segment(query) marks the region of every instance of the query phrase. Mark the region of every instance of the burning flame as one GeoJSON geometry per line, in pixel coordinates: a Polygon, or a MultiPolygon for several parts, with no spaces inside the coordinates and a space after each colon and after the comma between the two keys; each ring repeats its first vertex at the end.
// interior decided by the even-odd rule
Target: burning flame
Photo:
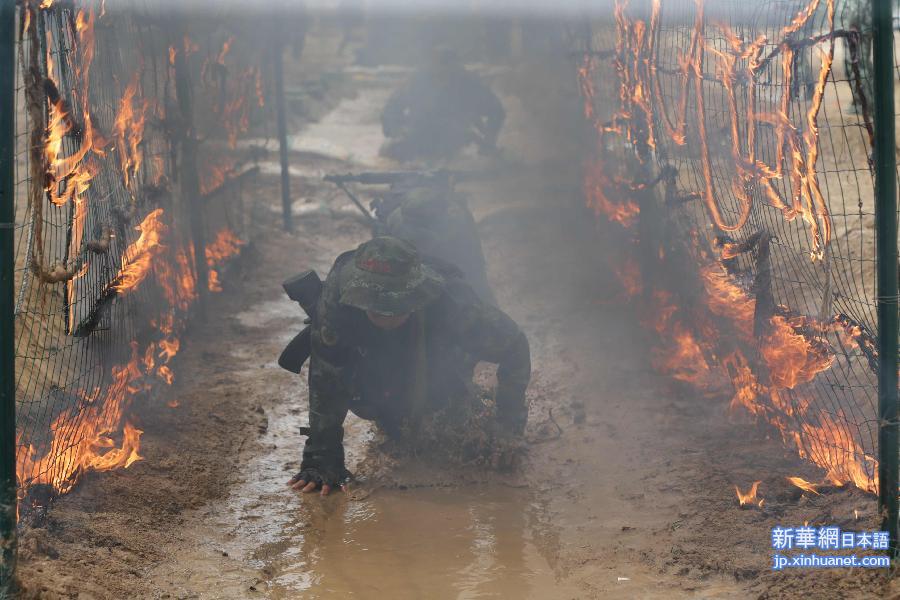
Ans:
{"type": "Polygon", "coordinates": [[[154,260],[166,248],[160,243],[167,229],[162,220],[163,208],[158,208],[149,214],[137,228],[141,233],[138,239],[127,248],[125,252],[121,271],[109,285],[110,288],[119,293],[124,293],[134,289],[143,282],[152,268],[154,260]]]}
{"type": "Polygon", "coordinates": [[[125,365],[113,367],[111,381],[105,397],[102,401],[92,398],[83,406],[62,412],[51,424],[52,439],[42,456],[38,457],[37,449],[32,445],[19,458],[17,473],[21,494],[29,486],[37,484],[51,485],[58,493],[65,493],[71,490],[80,475],[89,471],[102,471],[128,467],[140,459],[139,451],[141,431],[124,419],[123,415],[133,395],[146,389],[142,376],[136,342],[132,342],[131,360],[125,365]],[[111,435],[122,430],[122,444],[117,446],[111,435]]]}
{"type": "MultiPolygon", "coordinates": [[[[810,228],[813,245],[811,256],[820,259],[831,238],[831,218],[819,185],[816,167],[818,156],[818,134],[817,119],[833,57],[833,40],[823,56],[804,123],[793,124],[790,91],[796,58],[788,39],[811,19],[822,0],[812,0],[777,34],[777,46],[782,59],[783,89],[779,106],[767,107],[756,95],[755,82],[765,77],[770,58],[763,57],[763,51],[774,43],[763,35],[746,42],[725,24],[710,24],[704,17],[704,0],[695,0],[696,13],[688,51],[679,58],[676,79],[679,85],[673,120],[660,81],[659,53],[654,49],[660,26],[660,0],[653,0],[649,22],[626,16],[627,0],[616,0],[614,12],[616,23],[616,44],[613,64],[619,79],[619,109],[608,123],[601,123],[594,110],[593,72],[600,66],[595,56],[587,55],[578,71],[580,88],[585,101],[585,116],[600,133],[614,132],[623,135],[629,142],[653,149],[661,132],[677,147],[687,144],[688,96],[692,82],[702,180],[700,188],[694,191],[701,198],[711,220],[717,228],[726,232],[739,230],[747,223],[753,204],[753,189],[758,188],[770,203],[781,210],[788,221],[801,216],[810,228]],[[714,172],[723,173],[713,163],[708,133],[704,95],[704,80],[709,69],[707,55],[725,94],[724,104],[728,111],[732,178],[728,188],[739,206],[737,218],[727,223],[719,204],[714,172]],[[756,135],[761,126],[773,126],[777,153],[774,164],[769,165],[756,157],[756,135]],[[785,178],[790,180],[793,197],[784,199],[774,182],[785,178]],[[657,131],[655,116],[659,116],[663,132],[657,131]],[[714,27],[718,34],[705,35],[708,27],[714,27]],[[737,81],[749,81],[752,85],[734,86],[737,81]],[[744,100],[741,95],[746,88],[750,96],[744,100]],[[708,42],[723,39],[724,45],[708,42]]],[[[835,1],[827,0],[827,24],[833,30],[835,1]]],[[[594,205],[594,194],[588,194],[589,204],[594,205]]]]}
{"type": "Polygon", "coordinates": [[[791,476],[786,479],[792,484],[800,489],[817,495],[822,495],[817,491],[818,486],[807,481],[800,477],[796,476],[791,476]]]}
{"type": "Polygon", "coordinates": [[[614,202],[607,195],[607,191],[615,187],[606,172],[606,165],[602,160],[596,158],[591,162],[585,165],[584,172],[584,187],[588,207],[592,209],[597,216],[603,215],[610,220],[618,223],[627,228],[635,224],[640,211],[639,207],[636,202],[627,198],[614,202]]]}
{"type": "Polygon", "coordinates": [[[216,238],[212,244],[207,245],[205,254],[207,263],[209,267],[209,290],[213,292],[220,292],[222,289],[219,281],[218,274],[214,267],[221,264],[233,256],[239,253],[241,248],[245,244],[230,229],[226,228],[219,231],[216,238]]]}
{"type": "Polygon", "coordinates": [[[223,157],[217,157],[208,159],[203,161],[203,167],[201,171],[200,190],[201,194],[208,195],[222,186],[235,171],[236,162],[233,158],[223,157]]]}
{"type": "Polygon", "coordinates": [[[756,505],[761,508],[765,500],[761,499],[757,499],[758,488],[762,481],[755,481],[746,493],[742,492],[736,484],[734,487],[740,507],[756,505]]]}
{"type": "MultiPolygon", "coordinates": [[[[181,339],[189,309],[197,298],[195,258],[205,259],[210,269],[210,288],[220,290],[218,268],[245,245],[230,229],[220,230],[201,258],[196,256],[193,244],[167,225],[164,209],[158,208],[147,214],[136,228],[138,236],[122,253],[120,272],[110,279],[99,299],[104,302],[149,287],[167,300],[151,323],[152,333],[130,342],[125,358],[104,372],[104,384],[88,391],[73,385],[64,392],[79,400],[53,416],[46,439],[18,433],[17,479],[21,503],[28,499],[30,487],[43,484],[60,494],[70,491],[85,472],[128,468],[141,459],[141,430],[129,416],[134,399],[160,383],[172,385],[175,375],[171,363],[183,346],[181,339]]],[[[64,94],[57,78],[61,71],[50,28],[46,32],[46,80],[42,81],[47,97],[45,125],[37,128],[32,165],[44,175],[37,188],[54,207],[70,206],[70,236],[66,242],[71,262],[61,266],[66,276],[51,280],[67,282],[66,293],[70,306],[76,304],[76,282],[88,272],[89,263],[80,256],[87,248],[93,252],[108,252],[112,228],[107,226],[105,243],[93,242],[84,229],[89,223],[95,225],[88,203],[87,192],[110,148],[114,142],[125,187],[135,195],[146,166],[143,146],[148,114],[157,105],[143,96],[140,68],[132,76],[114,107],[115,116],[109,138],[94,126],[89,98],[90,70],[95,52],[93,8],[79,9],[74,17],[75,49],[65,58],[72,64],[64,94]]],[[[248,97],[263,105],[261,74],[256,67],[243,71],[232,91],[240,96],[221,106],[223,122],[231,143],[248,127],[248,97]]],[[[234,169],[234,163],[225,160],[202,174],[212,173],[212,181],[207,179],[207,192],[222,184],[234,169]]],[[[145,177],[157,185],[164,181],[166,166],[162,153],[149,157],[150,172],[145,177]]],[[[186,57],[200,49],[187,37],[168,53],[172,63],[181,51],[186,57]]],[[[216,59],[221,63],[226,59],[232,40],[227,41],[216,59]]],[[[25,20],[31,19],[36,6],[25,3],[25,20]]],[[[69,331],[75,330],[76,310],[69,313],[69,331]]],[[[41,9],[49,8],[55,0],[42,0],[41,9]]],[[[29,20],[25,30],[34,31],[35,23],[29,20]]],[[[175,408],[179,402],[171,398],[166,404],[175,408]]]]}
{"type": "MultiPolygon", "coordinates": [[[[769,374],[773,385],[778,388],[793,389],[798,385],[812,381],[817,374],[830,368],[834,360],[834,356],[828,350],[827,342],[821,341],[817,347],[814,341],[798,333],[789,321],[782,316],[776,315],[771,318],[772,332],[762,340],[760,347],[761,354],[769,370],[769,374]]],[[[805,320],[802,316],[793,320],[799,325],[804,324],[805,320]]]]}
{"type": "Polygon", "coordinates": [[[242,70],[234,80],[230,82],[228,97],[221,111],[221,117],[228,137],[229,147],[236,148],[237,136],[249,130],[250,107],[247,99],[251,92],[255,94],[260,107],[264,105],[261,89],[261,78],[258,66],[242,70]]]}
{"type": "Polygon", "coordinates": [[[624,261],[613,265],[614,273],[622,286],[629,297],[637,297],[642,293],[643,287],[640,268],[636,260],[631,257],[626,257],[624,261]]]}
{"type": "Polygon", "coordinates": [[[46,59],[47,63],[48,85],[53,91],[47,94],[49,115],[44,144],[44,157],[46,165],[46,189],[48,197],[54,205],[62,206],[74,198],[84,196],[98,168],[87,158],[93,148],[94,134],[88,102],[89,72],[93,57],[94,39],[94,12],[80,9],[76,18],[76,29],[78,37],[79,59],[76,64],[76,73],[81,89],[79,106],[83,123],[77,128],[70,102],[59,93],[59,86],[54,73],[55,66],[51,49],[53,45],[52,35],[48,29],[46,59]],[[67,155],[64,151],[63,142],[67,136],[80,140],[76,149],[67,155]]]}
{"type": "Polygon", "coordinates": [[[151,103],[149,99],[140,99],[140,86],[141,70],[136,70],[119,103],[119,108],[114,125],[117,136],[117,146],[125,185],[127,188],[139,171],[143,160],[143,152],[140,147],[143,138],[147,112],[151,103]]]}
{"type": "MultiPolygon", "coordinates": [[[[834,0],[810,0],[772,40],[762,35],[747,41],[726,25],[711,23],[704,16],[704,0],[695,0],[696,15],[687,50],[677,58],[675,98],[663,96],[657,52],[654,48],[660,27],[660,1],[653,0],[649,22],[631,19],[626,13],[627,0],[617,0],[615,12],[617,39],[613,62],[619,81],[617,111],[606,123],[596,111],[600,103],[594,82],[600,59],[588,53],[578,69],[578,82],[584,101],[584,116],[597,133],[596,153],[584,166],[585,203],[608,220],[632,229],[641,213],[631,193],[641,186],[627,185],[603,159],[606,136],[615,132],[637,148],[653,149],[660,138],[684,147],[689,134],[696,137],[701,176],[699,186],[679,197],[700,198],[713,225],[722,232],[742,229],[750,215],[754,194],[759,193],[789,220],[803,218],[811,233],[813,260],[821,257],[831,238],[831,220],[817,179],[818,139],[817,120],[833,55],[833,40],[822,57],[810,104],[796,123],[789,93],[797,59],[788,37],[803,28],[822,3],[826,6],[828,28],[834,25],[834,0]],[[712,161],[704,102],[704,82],[713,73],[721,85],[728,126],[725,158],[732,168],[726,191],[713,185],[727,175],[712,161]],[[777,57],[784,80],[780,99],[772,105],[755,96],[758,81],[777,57]],[[775,135],[776,156],[769,164],[756,156],[756,135],[762,126],[775,135]],[[726,223],[718,203],[723,190],[737,201],[737,217],[726,223]],[[693,96],[695,131],[687,128],[689,96],[693,96]],[[793,196],[784,199],[775,184],[786,179],[793,196]]],[[[803,389],[834,366],[835,354],[828,335],[870,347],[860,328],[836,318],[825,323],[778,306],[766,317],[757,315],[757,302],[748,285],[716,262],[703,260],[699,272],[703,288],[696,306],[680,310],[671,294],[662,289],[646,288],[634,261],[614,269],[627,294],[638,299],[646,325],[661,335],[652,364],[676,379],[704,388],[714,385],[723,373],[734,388],[731,410],[744,410],[779,431],[783,441],[801,456],[826,470],[826,480],[836,485],[852,484],[871,493],[877,490],[877,462],[864,451],[847,426],[847,419],[840,411],[826,412],[814,403],[803,389]],[[718,360],[722,371],[711,369],[709,360],[718,360]]],[[[720,244],[721,260],[729,260],[746,251],[736,243],[720,244]]],[[[693,238],[695,256],[708,257],[696,233],[693,238]]],[[[745,496],[736,488],[743,505],[755,495],[758,481],[745,496]]],[[[674,182],[681,187],[685,182],[676,176],[674,182]]]]}

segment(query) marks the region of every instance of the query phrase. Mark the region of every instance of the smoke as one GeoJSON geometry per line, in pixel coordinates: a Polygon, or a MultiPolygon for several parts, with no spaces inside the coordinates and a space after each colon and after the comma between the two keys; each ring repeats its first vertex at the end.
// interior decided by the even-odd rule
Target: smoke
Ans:
{"type": "MultiPolygon", "coordinates": [[[[587,15],[602,16],[610,14],[613,4],[612,0],[560,0],[556,1],[540,0],[478,0],[467,2],[451,0],[290,0],[279,2],[260,0],[193,0],[188,3],[171,0],[159,0],[153,9],[166,12],[197,12],[211,14],[219,14],[224,11],[234,11],[259,14],[271,14],[301,11],[306,11],[327,15],[354,14],[409,14],[451,17],[455,16],[477,14],[484,16],[530,17],[534,18],[587,15]]],[[[108,3],[108,10],[129,9],[130,3],[108,3]]]]}

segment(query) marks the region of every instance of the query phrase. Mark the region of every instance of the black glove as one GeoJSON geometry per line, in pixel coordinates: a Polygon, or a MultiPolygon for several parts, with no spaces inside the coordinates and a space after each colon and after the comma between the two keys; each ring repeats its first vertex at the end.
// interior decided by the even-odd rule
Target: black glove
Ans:
{"type": "Polygon", "coordinates": [[[327,485],[333,488],[338,488],[347,484],[352,478],[352,474],[346,468],[342,467],[335,469],[324,469],[320,467],[303,465],[298,473],[291,479],[290,483],[294,484],[300,481],[306,482],[307,484],[311,482],[315,483],[317,488],[327,485]]]}
{"type": "Polygon", "coordinates": [[[316,483],[317,487],[327,485],[334,487],[345,485],[350,475],[344,466],[343,431],[342,425],[313,432],[307,430],[302,432],[308,436],[304,449],[300,472],[292,478],[291,484],[301,481],[316,483]]]}

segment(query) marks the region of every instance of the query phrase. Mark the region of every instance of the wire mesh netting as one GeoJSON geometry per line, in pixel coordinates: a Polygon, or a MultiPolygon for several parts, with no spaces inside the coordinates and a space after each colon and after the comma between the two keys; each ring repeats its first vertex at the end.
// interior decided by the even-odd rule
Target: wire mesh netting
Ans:
{"type": "Polygon", "coordinates": [[[869,3],[852,0],[771,0],[753,3],[676,0],[616,1],[613,22],[592,24],[571,33],[580,57],[579,74],[587,118],[596,133],[596,151],[585,170],[585,191],[592,209],[640,237],[640,251],[617,268],[624,286],[643,301],[648,323],[663,339],[655,364],[675,377],[707,389],[720,380],[733,386],[732,410],[747,412],[778,431],[785,444],[824,470],[825,483],[877,491],[877,339],[872,145],[873,135],[872,29],[869,3]],[[691,264],[688,278],[676,265],[691,264]]]}
{"type": "Polygon", "coordinates": [[[70,490],[84,472],[125,467],[139,459],[140,429],[129,420],[129,406],[159,385],[171,384],[174,377],[170,362],[180,348],[179,338],[199,298],[221,289],[220,271],[247,241],[249,206],[245,206],[239,186],[255,170],[247,163],[253,149],[240,141],[260,119],[265,102],[261,68],[266,47],[260,35],[235,30],[215,15],[165,14],[155,2],[45,2],[20,2],[18,12],[15,162],[17,474],[21,515],[70,490]]]}

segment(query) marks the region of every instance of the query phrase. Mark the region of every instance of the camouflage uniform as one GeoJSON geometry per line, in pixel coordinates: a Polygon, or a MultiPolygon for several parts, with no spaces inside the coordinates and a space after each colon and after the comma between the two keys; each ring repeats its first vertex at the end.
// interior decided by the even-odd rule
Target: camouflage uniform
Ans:
{"type": "Polygon", "coordinates": [[[389,99],[382,117],[383,132],[386,137],[393,138],[383,149],[383,153],[399,160],[450,158],[470,143],[476,143],[484,153],[495,150],[497,137],[505,117],[505,112],[499,100],[478,76],[466,70],[449,51],[437,58],[436,64],[419,71],[389,99]]]}
{"type": "Polygon", "coordinates": [[[468,207],[465,196],[452,190],[447,186],[416,187],[403,195],[398,207],[389,214],[380,230],[383,234],[405,240],[414,245],[421,256],[432,257],[451,263],[461,270],[467,282],[483,302],[496,305],[496,300],[487,278],[485,258],[474,218],[468,207]]]}
{"type": "Polygon", "coordinates": [[[464,394],[472,381],[467,379],[466,355],[497,364],[496,417],[509,433],[522,433],[527,415],[524,393],[530,378],[530,358],[528,341],[517,325],[502,311],[479,300],[454,267],[428,259],[422,262],[411,245],[395,238],[378,237],[338,257],[327,278],[312,323],[312,349],[309,371],[310,434],[305,445],[300,473],[294,478],[333,485],[344,478],[343,423],[348,410],[367,420],[373,420],[390,434],[398,432],[411,419],[443,409],[464,394]],[[411,314],[405,324],[393,330],[381,330],[368,320],[366,309],[385,315],[411,314]]]}

